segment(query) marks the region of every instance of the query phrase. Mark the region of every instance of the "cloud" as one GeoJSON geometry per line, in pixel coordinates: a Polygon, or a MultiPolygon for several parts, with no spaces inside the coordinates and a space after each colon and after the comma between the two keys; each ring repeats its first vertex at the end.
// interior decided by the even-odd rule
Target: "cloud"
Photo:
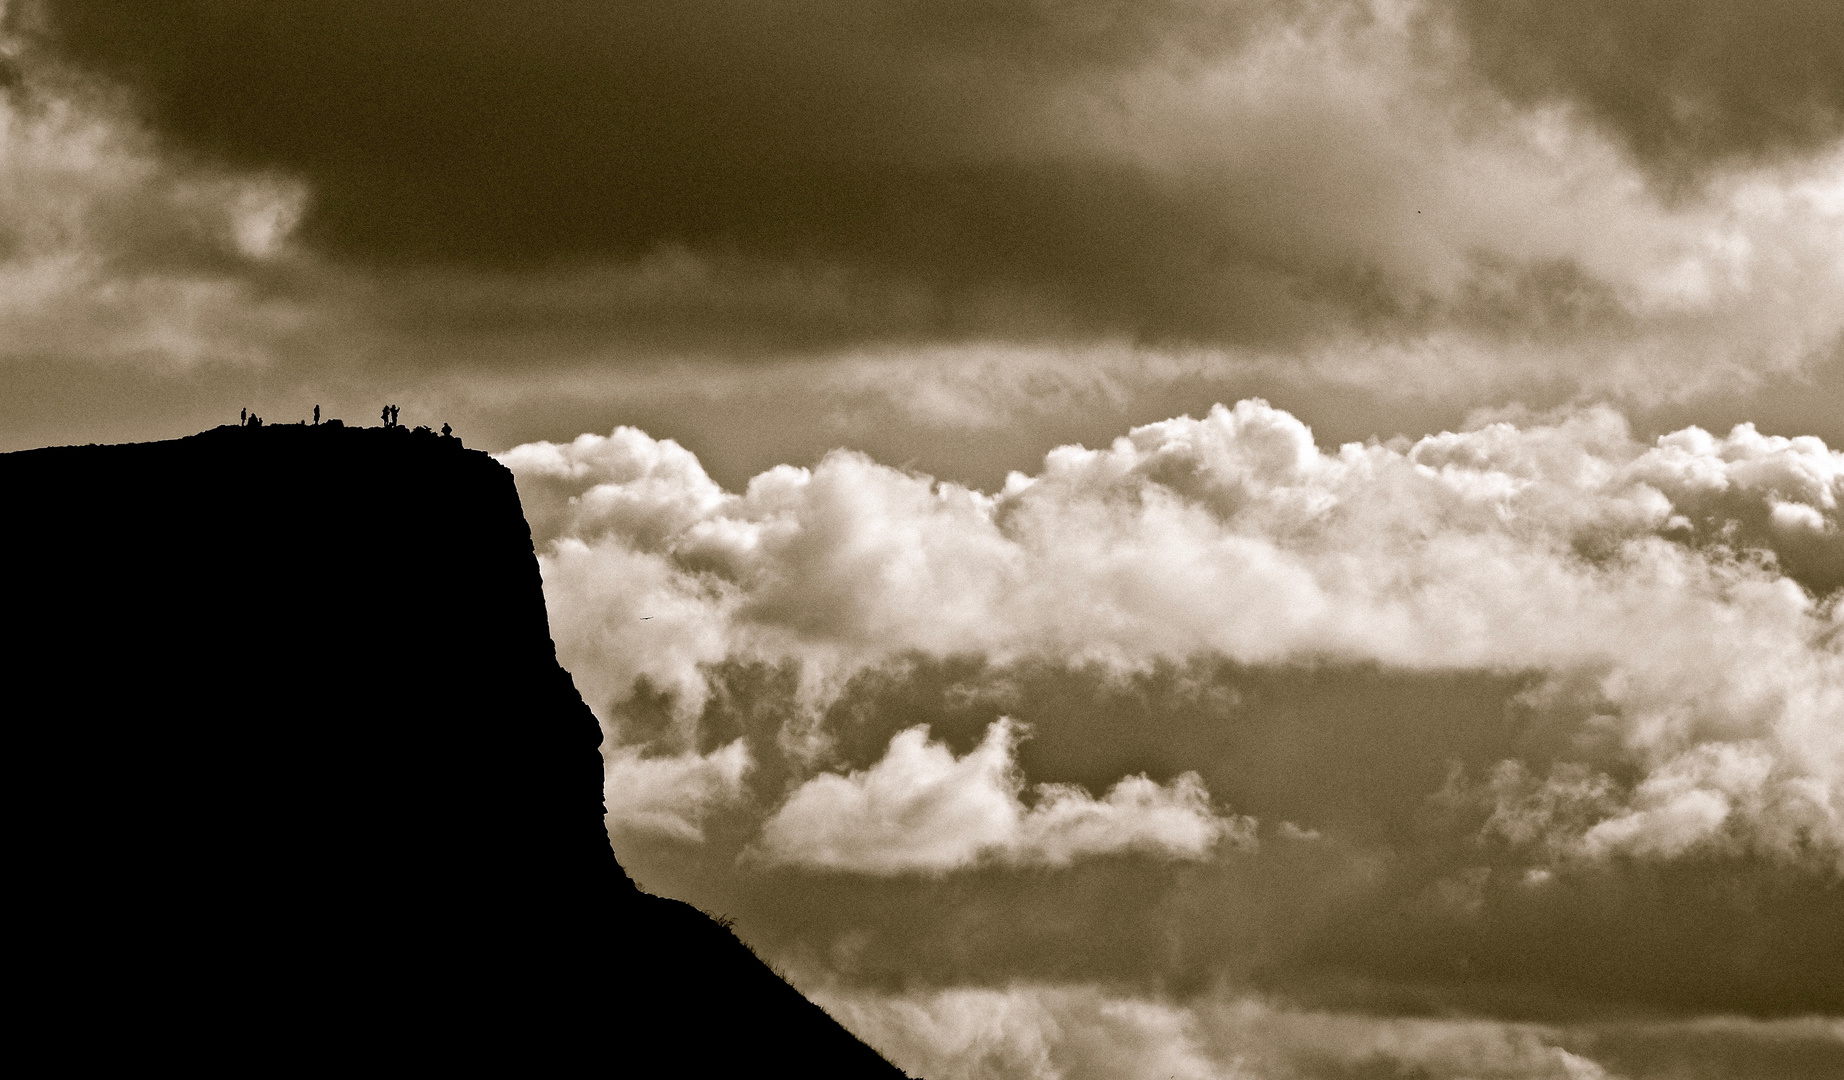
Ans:
{"type": "Polygon", "coordinates": [[[908,652],[1117,665],[1125,670],[1207,654],[1254,666],[1329,661],[1415,670],[1542,673],[1525,705],[1575,733],[1568,757],[1610,775],[1639,770],[1604,809],[1593,850],[1667,855],[1707,843],[1834,859],[1844,850],[1838,710],[1844,707],[1843,607],[1812,592],[1838,580],[1839,454],[1812,440],[1771,440],[1743,427],[1720,440],[1691,428],[1643,446],[1612,411],[1591,410],[1518,426],[1504,421],[1395,446],[1350,444],[1327,454],[1294,417],[1256,401],[1138,428],[1105,449],[1062,447],[991,494],[887,468],[857,454],[834,452],[812,469],[784,466],[756,476],[741,495],[718,490],[685,451],[630,430],[573,444],[522,447],[506,456],[554,540],[542,553],[560,651],[604,710],[640,675],[674,691],[681,730],[701,710],[706,666],[727,657],[793,658],[803,669],[809,715],[855,671],[908,652]],[[1794,505],[1820,527],[1775,525],[1775,507],[1794,505]]]}
{"type": "Polygon", "coordinates": [[[1751,423],[1738,426],[1721,440],[1695,427],[1666,436],[1634,465],[1634,476],[1666,493],[1687,525],[1701,535],[1719,537],[1736,546],[1772,549],[1782,567],[1821,594],[1844,585],[1844,535],[1839,532],[1838,502],[1844,494],[1844,452],[1831,450],[1817,439],[1764,436],[1751,423]]]}
{"type": "Polygon", "coordinates": [[[609,829],[646,833],[694,843],[704,839],[703,821],[711,812],[743,798],[743,780],[752,764],[746,745],[740,739],[708,755],[686,754],[673,757],[644,757],[632,751],[614,750],[606,756],[604,794],[609,829]]]}
{"type": "Polygon", "coordinates": [[[657,442],[639,431],[623,428],[608,437],[584,434],[569,445],[530,444],[509,450],[500,460],[520,479],[522,501],[537,544],[545,548],[546,600],[552,626],[570,626],[571,633],[556,635],[560,659],[575,676],[584,698],[599,710],[641,677],[693,699],[701,694],[704,679],[697,665],[723,659],[730,647],[722,618],[713,620],[714,611],[740,602],[738,592],[710,575],[687,574],[651,551],[683,530],[702,523],[732,499],[710,480],[694,456],[669,440],[657,442]],[[650,535],[652,544],[631,542],[650,535]]]}
{"type": "Polygon", "coordinates": [[[1778,853],[1758,841],[1739,772],[1695,774],[1694,780],[1735,801],[1737,822],[1680,849],[1653,842],[1671,835],[1659,827],[1627,846],[1585,850],[1581,837],[1598,823],[1654,804],[1632,793],[1645,769],[1606,741],[1605,723],[1569,704],[1523,699],[1551,688],[1548,673],[1430,672],[1336,663],[1245,665],[1206,656],[1131,672],[1042,658],[1002,664],[977,656],[907,654],[860,670],[816,700],[801,690],[801,665],[731,659],[707,669],[709,695],[686,742],[663,733],[670,704],[648,687],[613,709],[612,726],[653,753],[707,752],[743,738],[755,763],[744,801],[711,821],[702,851],[617,838],[617,851],[643,880],[675,880],[682,896],[746,919],[763,954],[817,963],[854,985],[883,988],[1005,985],[1015,979],[1088,980],[1150,994],[1192,995],[1216,981],[1319,1009],[1553,1020],[1620,1013],[1834,1014],[1844,901],[1825,852],[1791,832],[1778,853]],[[1027,806],[1037,784],[1075,784],[1098,799],[1124,776],[1142,774],[1162,784],[1194,771],[1216,805],[1261,820],[1262,842],[1202,860],[1147,857],[1078,858],[1061,868],[1018,867],[993,857],[954,872],[889,874],[779,866],[760,856],[762,825],[811,777],[864,775],[886,764],[893,737],[925,725],[941,764],[962,762],[990,738],[994,715],[1014,716],[1034,733],[1013,751],[1027,806]],[[1502,788],[1506,806],[1577,769],[1585,797],[1556,803],[1515,839],[1500,831],[1496,786],[1474,800],[1470,787],[1513,763],[1521,784],[1502,788]],[[1288,838],[1285,821],[1318,833],[1310,843],[1288,838]]]}
{"type": "Polygon", "coordinates": [[[1844,1056],[1844,1023],[1819,1017],[1764,1022],[1724,1016],[1677,1021],[1540,1024],[1473,1019],[1406,1018],[1301,1009],[1254,997],[1215,992],[1187,1001],[1123,995],[1092,984],[1021,983],[1002,988],[960,988],[892,994],[823,985],[814,993],[818,1001],[902,1067],[929,1077],[1033,1080],[1063,1077],[1259,1080],[1409,1075],[1436,1080],[1612,1080],[1730,1074],[1704,1070],[1736,1063],[1761,1080],[1818,1075],[1844,1056]]]}
{"type": "Polygon", "coordinates": [[[1471,41],[1474,62],[1512,93],[1533,98],[1557,98],[1578,104],[1631,145],[1655,170],[1682,175],[1732,158],[1791,152],[1833,140],[1844,128],[1844,34],[1838,29],[1835,8],[1821,0],[1778,0],[1741,7],[1718,0],[1684,0],[1671,4],[1624,5],[1484,0],[1459,0],[1451,5],[1471,41]]]}
{"type": "MultiPolygon", "coordinates": [[[[49,360],[86,366],[129,365],[179,374],[203,365],[249,365],[266,361],[269,347],[298,328],[307,313],[272,287],[289,274],[289,240],[308,200],[305,185],[280,173],[238,171],[172,160],[135,124],[121,100],[35,58],[18,66],[0,99],[0,329],[0,361],[49,360]]],[[[13,43],[0,34],[0,49],[13,43]]]]}
{"type": "Polygon", "coordinates": [[[1409,1021],[1288,1012],[1253,1000],[1206,1001],[1189,1007],[1164,1001],[1113,996],[1095,987],[1024,985],[1001,990],[964,989],[898,996],[821,992],[818,1000],[906,1068],[940,1078],[1048,1078],[1076,1075],[1115,1078],[1185,1077],[1200,1080],[1265,1080],[1304,1076],[1362,1075],[1358,1069],[1440,1078],[1488,1078],[1510,1080],[1600,1080],[1610,1075],[1594,1062],[1554,1044],[1557,1033],[1533,1026],[1459,1021],[1409,1021]]]}
{"type": "Polygon", "coordinates": [[[1517,762],[1503,762],[1492,777],[1493,811],[1485,832],[1524,847],[1536,846],[1562,857],[1596,858],[1616,854],[1671,858],[1691,852],[1736,854],[1758,841],[1780,852],[1803,853],[1815,844],[1827,848],[1836,828],[1838,794],[1820,778],[1790,772],[1769,747],[1757,741],[1703,743],[1667,761],[1644,778],[1623,804],[1616,785],[1606,774],[1593,774],[1574,764],[1556,769],[1539,785],[1530,780],[1517,762]]]}
{"type": "Polygon", "coordinates": [[[1100,800],[1073,784],[1038,784],[1029,806],[1021,798],[1027,788],[1014,759],[1015,743],[1025,733],[1011,720],[1001,717],[972,752],[957,760],[947,746],[931,741],[924,726],[899,732],[891,741],[886,756],[872,768],[845,776],[827,772],[808,780],[763,824],[759,852],[766,861],[877,875],[937,874],[982,864],[1060,867],[1082,858],[1133,851],[1173,859],[1207,859],[1224,840],[1244,847],[1254,843],[1254,821],[1217,815],[1199,777],[1185,772],[1163,786],[1143,776],[1123,778],[1100,800]]]}
{"type": "MultiPolygon", "coordinates": [[[[1077,355],[1120,341],[1151,347],[1167,362],[1201,348],[1219,364],[1269,364],[1328,381],[1465,398],[1563,383],[1638,400],[1685,398],[1818,365],[1844,332],[1839,148],[1821,123],[1792,141],[1800,153],[1731,162],[1669,192],[1657,190],[1564,79],[1527,94],[1494,58],[1550,55],[1517,43],[1558,38],[1535,8],[1499,20],[1470,4],[1015,3],[923,10],[899,5],[607,4],[553,0],[514,15],[495,5],[290,0],[253,9],[196,4],[145,18],[123,5],[42,0],[11,20],[32,48],[132,91],[164,161],[208,161],[227,176],[286,188],[292,199],[247,212],[235,234],[266,248],[287,234],[316,255],[317,292],[297,282],[281,296],[363,313],[326,316],[375,354],[506,367],[626,367],[662,359],[827,359],[893,347],[927,367],[933,346],[1053,347],[1077,355]]],[[[1687,79],[1669,56],[1627,76],[1666,99],[1687,79]]],[[[1775,9],[1801,26],[1818,8],[1787,3],[1775,9]]],[[[1799,35],[1820,56],[1831,36],[1799,35]]],[[[1615,17],[1609,33],[1647,40],[1615,17]]]]}

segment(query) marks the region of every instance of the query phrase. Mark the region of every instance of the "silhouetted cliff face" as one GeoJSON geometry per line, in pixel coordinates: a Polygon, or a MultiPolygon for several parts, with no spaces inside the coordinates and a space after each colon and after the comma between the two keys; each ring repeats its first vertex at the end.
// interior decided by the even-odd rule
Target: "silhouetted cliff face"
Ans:
{"type": "Polygon", "coordinates": [[[553,655],[534,552],[510,474],[488,456],[434,435],[324,427],[221,428],[174,442],[0,454],[8,618],[16,643],[7,662],[15,805],[14,890],[25,895],[16,985],[34,986],[41,1021],[74,1024],[91,1034],[75,1055],[335,1060],[356,1054],[539,1062],[587,1057],[603,1066],[713,1075],[795,1061],[809,1074],[901,1076],[769,971],[726,931],[687,906],[638,893],[615,862],[603,830],[598,726],[553,655]]]}

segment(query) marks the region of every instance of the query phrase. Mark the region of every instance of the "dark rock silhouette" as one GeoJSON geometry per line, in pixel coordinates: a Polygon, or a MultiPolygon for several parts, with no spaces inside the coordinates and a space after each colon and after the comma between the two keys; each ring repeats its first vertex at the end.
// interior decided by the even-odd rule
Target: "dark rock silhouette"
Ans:
{"type": "Polygon", "coordinates": [[[47,449],[0,455],[0,484],[10,509],[0,540],[7,572],[14,829],[12,984],[23,991],[17,1028],[60,1048],[61,1061],[256,1067],[393,1063],[548,1070],[576,1064],[621,1075],[902,1076],[779,978],[724,927],[684,904],[639,892],[614,859],[603,827],[598,727],[553,654],[532,543],[509,472],[454,439],[396,437],[400,430],[322,426],[226,427],[167,443],[47,449]]]}

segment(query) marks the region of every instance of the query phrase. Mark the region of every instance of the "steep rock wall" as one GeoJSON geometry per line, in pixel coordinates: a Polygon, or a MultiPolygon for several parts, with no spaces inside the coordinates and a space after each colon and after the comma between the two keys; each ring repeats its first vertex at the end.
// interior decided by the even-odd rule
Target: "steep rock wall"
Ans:
{"type": "Polygon", "coordinates": [[[717,1075],[790,1065],[816,1075],[901,1075],[775,976],[724,929],[687,906],[637,892],[614,859],[603,831],[597,725],[554,656],[530,537],[509,472],[457,441],[395,429],[222,428],[172,442],[0,454],[6,611],[17,642],[8,661],[17,883],[26,900],[18,971],[37,992],[33,1014],[44,1029],[85,1028],[76,1056],[340,1061],[354,1057],[532,1066],[576,1061],[617,1072],[717,1075]]]}

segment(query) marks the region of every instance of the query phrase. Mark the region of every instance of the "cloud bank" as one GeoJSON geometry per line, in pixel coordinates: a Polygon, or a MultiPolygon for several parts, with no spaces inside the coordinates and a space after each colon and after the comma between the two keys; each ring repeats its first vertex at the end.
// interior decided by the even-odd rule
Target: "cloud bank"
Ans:
{"type": "MultiPolygon", "coordinates": [[[[775,363],[894,356],[922,382],[949,356],[1034,348],[1058,354],[1056,380],[1171,384],[1171,370],[1273,371],[1317,384],[1463,401],[1580,392],[1655,405],[1830,369],[1844,326],[1844,167],[1836,36],[1820,3],[1780,3],[1745,20],[1712,20],[1707,4],[1671,20],[1542,6],[1374,0],[1283,5],[1219,2],[952,5],[543,2],[512,12],[494,4],[319,0],[165,7],[38,0],[8,7],[5,22],[24,97],[65,97],[73,117],[40,134],[15,111],[9,152],[22,214],[43,226],[87,200],[85,230],[41,233],[62,260],[121,250],[217,250],[218,266],[184,298],[197,317],[140,346],[151,363],[228,351],[285,365],[303,381],[345,370],[354,353],[420,381],[460,363],[482,393],[499,377],[581,379],[668,362],[775,363]],[[263,304],[258,317],[218,303],[220,293],[263,304]],[[132,150],[97,158],[98,132],[132,150]]],[[[33,269],[45,288],[116,297],[117,317],[150,332],[175,309],[171,291],[141,296],[122,266],[47,259],[33,269]]]]}
{"type": "Polygon", "coordinates": [[[608,727],[611,829],[625,863],[729,912],[827,1008],[908,1068],[933,1076],[1617,1078],[1820,1074],[1844,1053],[1835,969],[1844,962],[1844,649],[1844,456],[1817,438],[1689,427],[1643,440],[1609,407],[1484,413],[1463,430],[1322,448],[1299,419],[1262,401],[1132,428],[1103,447],[1061,446],[988,492],[836,450],[809,467],[783,465],[727,490],[685,448],[630,427],[506,452],[534,528],[559,653],[608,727]]]}
{"type": "MultiPolygon", "coordinates": [[[[1509,769],[1469,778],[1466,798],[1495,800],[1494,835],[1562,857],[1659,856],[1730,849],[1844,867],[1844,766],[1839,523],[1844,457],[1816,440],[1769,437],[1742,426],[1721,439],[1691,428],[1639,446],[1613,412],[1592,410],[1519,426],[1504,421],[1397,445],[1353,444],[1322,453],[1297,419],[1257,401],[1235,406],[1139,428],[1103,450],[1065,446],[991,495],[835,452],[813,469],[782,467],[756,477],[740,495],[720,490],[685,450],[629,429],[506,453],[534,511],[561,654],[605,716],[641,677],[671,692],[681,746],[705,703],[707,666],[741,656],[798,661],[812,708],[857,671],[907,653],[1101,664],[1127,671],[1205,653],[1253,666],[1332,662],[1417,671],[1537,672],[1522,701],[1564,732],[1541,777],[1509,769]]],[[[873,800],[876,770],[821,797],[873,800]]],[[[882,769],[933,760],[908,740],[882,769]]],[[[809,761],[825,761],[827,731],[806,732],[809,761]]]]}

